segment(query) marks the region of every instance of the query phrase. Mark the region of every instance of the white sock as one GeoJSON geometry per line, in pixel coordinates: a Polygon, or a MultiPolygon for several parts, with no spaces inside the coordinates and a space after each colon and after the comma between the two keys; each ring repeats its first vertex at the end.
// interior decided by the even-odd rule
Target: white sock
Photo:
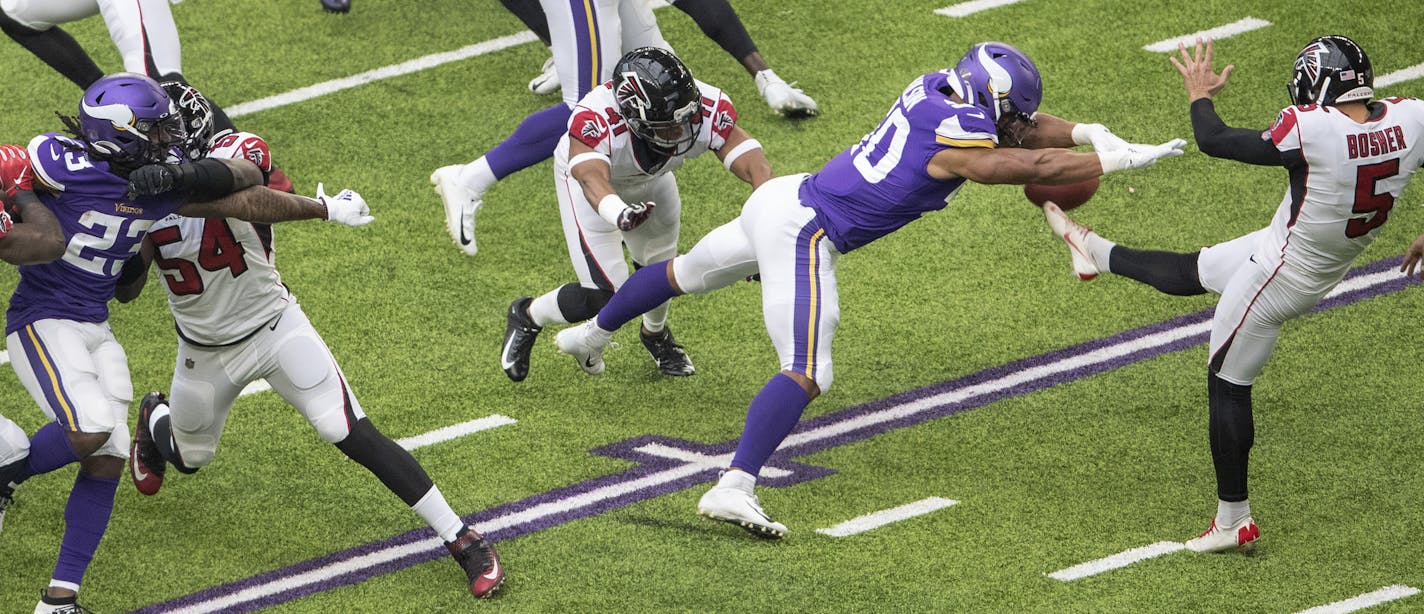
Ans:
{"type": "Polygon", "coordinates": [[[459,175],[458,179],[463,185],[480,196],[498,181],[485,157],[481,156],[480,158],[464,166],[459,175]]]}
{"type": "Polygon", "coordinates": [[[432,486],[428,492],[412,507],[444,541],[451,542],[455,540],[457,535],[464,525],[458,515],[452,510],[439,490],[437,486],[432,486]]]}
{"type": "Polygon", "coordinates": [[[558,295],[561,290],[557,288],[549,292],[533,299],[528,308],[530,318],[541,327],[551,323],[567,323],[558,304],[558,295]]]}
{"type": "Polygon", "coordinates": [[[1237,502],[1231,502],[1218,500],[1218,511],[1216,517],[1216,524],[1218,528],[1233,527],[1243,523],[1250,515],[1249,499],[1237,502]]]}
{"type": "Polygon", "coordinates": [[[752,493],[756,482],[757,477],[739,469],[728,469],[722,473],[718,483],[718,487],[726,487],[741,490],[747,493],[752,493]]]}
{"type": "Polygon", "coordinates": [[[643,329],[651,333],[659,333],[665,328],[669,310],[670,302],[666,302],[658,307],[644,314],[642,318],[643,329]]]}
{"type": "Polygon", "coordinates": [[[1116,243],[1106,239],[1094,232],[1089,232],[1085,238],[1084,246],[1100,271],[1110,272],[1110,255],[1112,248],[1116,246],[1116,243]]]}
{"type": "Polygon", "coordinates": [[[606,346],[611,340],[613,332],[602,329],[598,324],[597,317],[589,320],[590,325],[588,328],[588,339],[600,347],[606,346]]]}

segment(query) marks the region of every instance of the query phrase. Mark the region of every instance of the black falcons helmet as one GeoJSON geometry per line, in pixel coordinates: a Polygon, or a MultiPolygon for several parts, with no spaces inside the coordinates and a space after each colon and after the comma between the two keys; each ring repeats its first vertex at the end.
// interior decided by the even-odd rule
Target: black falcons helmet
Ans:
{"type": "Polygon", "coordinates": [[[182,146],[192,161],[206,157],[210,142],[214,136],[215,129],[211,104],[207,100],[197,89],[183,82],[174,80],[162,82],[160,85],[178,107],[183,118],[187,132],[187,137],[182,146]]]}
{"type": "Polygon", "coordinates": [[[1287,85],[1293,105],[1332,105],[1344,102],[1367,101],[1373,98],[1373,73],[1371,63],[1364,51],[1352,39],[1339,35],[1329,35],[1313,39],[1297,56],[1292,79],[1287,85]]]}
{"type": "Polygon", "coordinates": [[[619,108],[632,133],[645,142],[672,155],[679,155],[689,150],[695,141],[701,123],[700,92],[690,72],[684,64],[669,51],[654,47],[644,47],[632,51],[622,57],[613,69],[614,92],[619,108]]]}

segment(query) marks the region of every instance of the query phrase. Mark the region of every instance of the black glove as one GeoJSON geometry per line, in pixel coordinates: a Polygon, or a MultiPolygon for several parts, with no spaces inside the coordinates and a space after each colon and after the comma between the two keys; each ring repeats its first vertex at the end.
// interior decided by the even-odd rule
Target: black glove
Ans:
{"type": "Polygon", "coordinates": [[[172,191],[191,181],[191,165],[184,165],[161,163],[140,166],[129,174],[128,192],[132,195],[156,195],[172,191]]]}

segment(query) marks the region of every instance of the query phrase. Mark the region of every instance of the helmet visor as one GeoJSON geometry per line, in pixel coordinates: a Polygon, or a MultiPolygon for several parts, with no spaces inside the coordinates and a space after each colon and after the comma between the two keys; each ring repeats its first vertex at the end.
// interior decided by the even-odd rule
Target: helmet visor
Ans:
{"type": "Polygon", "coordinates": [[[628,117],[627,121],[632,132],[641,139],[659,149],[670,151],[672,155],[679,155],[690,150],[699,132],[701,120],[699,102],[695,100],[675,111],[673,119],[660,121],[643,119],[635,117],[628,117]]]}

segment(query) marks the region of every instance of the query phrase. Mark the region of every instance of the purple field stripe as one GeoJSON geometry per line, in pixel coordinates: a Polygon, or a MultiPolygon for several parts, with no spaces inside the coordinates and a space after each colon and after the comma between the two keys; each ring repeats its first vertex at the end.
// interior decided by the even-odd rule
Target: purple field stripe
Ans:
{"type": "MultiPolygon", "coordinates": [[[[1209,334],[1200,333],[1094,364],[1032,380],[1010,387],[845,433],[778,450],[769,464],[784,467],[797,466],[809,469],[794,472],[815,477],[831,474],[831,470],[790,463],[786,459],[856,442],[875,435],[980,407],[998,400],[1037,391],[1204,343],[1209,334]]],[[[1213,311],[1209,309],[981,371],[952,381],[935,384],[804,421],[794,432],[803,432],[1005,376],[1136,339],[1209,320],[1213,311]]],[[[137,610],[142,613],[164,612],[217,599],[246,589],[389,548],[434,537],[430,529],[424,528],[370,543],[137,610]]],[[[710,469],[583,507],[488,532],[489,538],[498,541],[526,535],[712,481],[717,471],[710,469]]],[[[642,464],[622,473],[599,477],[465,516],[465,521],[477,524],[630,481],[684,465],[674,460],[635,454],[642,464]]],[[[250,601],[224,610],[231,612],[250,612],[301,597],[365,581],[373,577],[444,557],[444,551],[436,548],[250,601]]],[[[1322,302],[1318,309],[1334,308],[1399,290],[1416,283],[1402,276],[1337,296],[1322,302]]],[[[593,452],[625,458],[633,454],[629,451],[648,442],[669,440],[646,435],[600,448],[593,452]]],[[[1403,258],[1394,257],[1352,270],[1346,279],[1397,269],[1403,258]]],[[[735,440],[716,444],[691,444],[709,451],[726,451],[735,446],[735,440]]],[[[807,478],[795,474],[791,479],[764,482],[768,487],[801,482],[807,478]]]]}

